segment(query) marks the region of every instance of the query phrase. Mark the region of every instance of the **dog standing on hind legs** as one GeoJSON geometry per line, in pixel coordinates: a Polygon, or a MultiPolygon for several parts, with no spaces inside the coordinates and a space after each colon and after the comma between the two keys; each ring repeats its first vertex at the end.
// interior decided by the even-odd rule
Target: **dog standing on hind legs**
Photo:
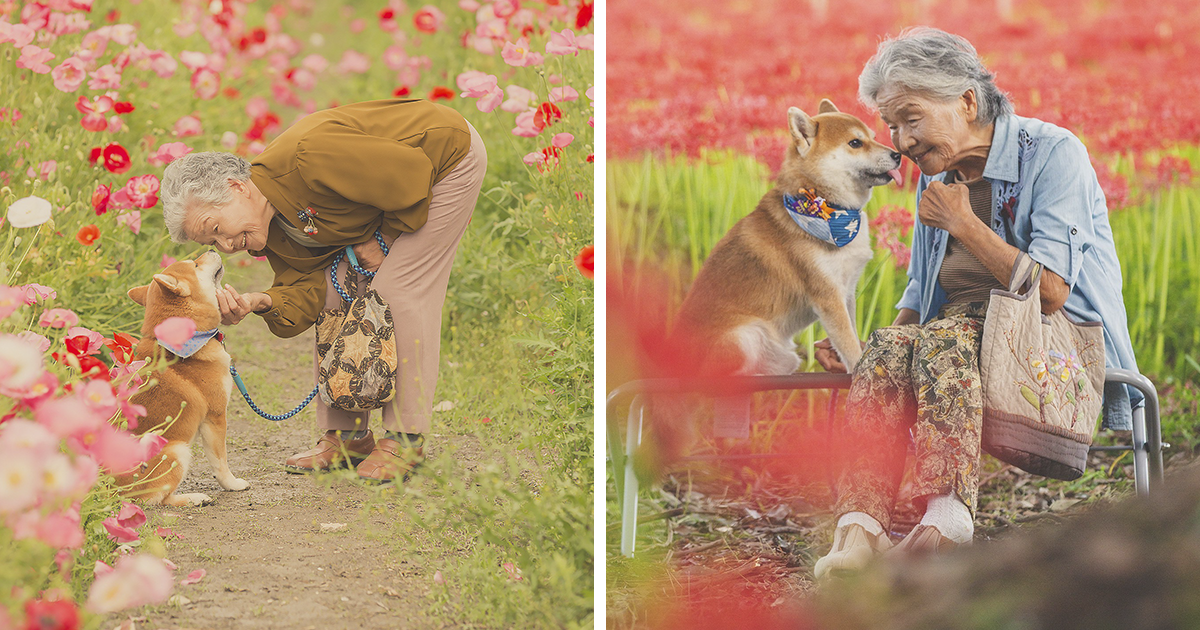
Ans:
{"type": "MultiPolygon", "coordinates": [[[[698,376],[791,374],[802,364],[792,337],[819,319],[850,372],[862,354],[854,320],[856,286],[872,254],[865,215],[861,213],[875,187],[894,181],[901,185],[899,152],[874,140],[875,133],[856,117],[840,112],[830,100],[821,100],[818,114],[811,117],[797,107],[788,108],[788,125],[791,141],[773,188],[765,194],[754,211],[736,223],[715,246],[683,302],[672,333],[672,348],[686,349],[688,365],[695,366],[698,376]]],[[[697,405],[694,400],[660,396],[649,416],[648,437],[635,460],[641,477],[653,480],[690,445],[697,405]]]]}
{"type": "Polygon", "coordinates": [[[233,475],[228,466],[226,448],[226,409],[232,387],[232,379],[229,369],[231,358],[216,333],[221,317],[216,295],[223,273],[220,255],[210,250],[196,259],[178,261],[154,276],[153,283],[128,290],[129,297],[145,308],[141,340],[134,350],[135,359],[149,359],[162,349],[178,360],[156,376],[157,385],[140,391],[131,398],[131,403],[143,405],[148,412],[133,432],[138,435],[168,425],[163,434],[167,443],[158,455],[134,470],[117,475],[118,485],[126,487],[125,496],[148,503],[173,506],[202,505],[212,502],[211,498],[202,493],[176,494],[176,490],[187,473],[192,458],[190,445],[198,433],[202,439],[204,450],[218,482],[225,490],[238,491],[248,489],[249,483],[233,475]],[[198,333],[183,346],[173,347],[156,339],[154,328],[170,317],[188,317],[195,322],[198,333]]]}

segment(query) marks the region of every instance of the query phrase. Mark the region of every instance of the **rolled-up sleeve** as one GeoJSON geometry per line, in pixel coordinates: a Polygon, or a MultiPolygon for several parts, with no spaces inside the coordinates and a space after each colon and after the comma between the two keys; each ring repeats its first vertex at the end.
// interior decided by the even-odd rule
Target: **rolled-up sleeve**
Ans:
{"type": "Polygon", "coordinates": [[[1097,193],[1098,184],[1085,147],[1077,138],[1070,136],[1062,139],[1052,146],[1045,165],[1032,185],[1029,256],[1061,277],[1073,289],[1083,263],[1084,254],[1095,240],[1092,206],[1097,193]]]}
{"type": "Polygon", "coordinates": [[[272,287],[265,292],[271,298],[272,308],[260,314],[273,334],[279,337],[287,338],[297,336],[313,325],[324,306],[326,289],[324,269],[320,269],[310,272],[301,272],[289,266],[273,253],[268,251],[266,255],[275,273],[275,279],[272,287]]]}
{"type": "Polygon", "coordinates": [[[311,190],[321,195],[334,196],[377,208],[387,217],[402,223],[410,232],[420,228],[427,219],[429,196],[435,173],[433,164],[422,149],[399,140],[371,135],[342,121],[330,120],[315,126],[297,145],[297,163],[300,175],[311,190]]]}

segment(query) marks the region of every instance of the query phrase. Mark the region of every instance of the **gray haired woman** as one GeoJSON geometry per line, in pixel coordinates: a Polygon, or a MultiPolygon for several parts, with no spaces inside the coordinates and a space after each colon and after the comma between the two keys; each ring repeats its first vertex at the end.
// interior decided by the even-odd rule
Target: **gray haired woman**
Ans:
{"type": "Polygon", "coordinates": [[[418,99],[393,99],[351,104],[307,115],[282,133],[250,162],[232,154],[208,152],[185,155],[167,166],[162,184],[165,223],[173,240],[212,246],[226,253],[245,251],[267,258],[275,274],[273,286],[261,292],[239,293],[229,286],[217,294],[225,325],[235,325],[250,313],[261,315],[274,335],[292,337],[311,327],[322,310],[343,308],[342,299],[327,280],[332,262],[346,247],[351,247],[364,270],[376,273],[371,285],[388,304],[395,324],[398,365],[395,400],[382,410],[385,435],[377,443],[367,424],[367,414],[334,409],[317,400],[317,422],[324,431],[315,448],[288,458],[284,466],[291,472],[311,472],[356,462],[360,478],[386,482],[407,476],[423,459],[424,434],[430,429],[432,400],[438,374],[442,306],[455,253],[479,196],[487,163],[486,149],[476,130],[453,109],[418,99]]]}
{"type": "MultiPolygon", "coordinates": [[[[1063,308],[1076,319],[1103,322],[1107,366],[1136,369],[1121,292],[1122,282],[1103,194],[1084,145],[1069,131],[1039,120],[1017,116],[969,41],[934,28],[913,28],[881,43],[859,78],[859,98],[878,112],[891,131],[893,146],[921,168],[909,279],[892,325],[872,332],[854,372],[842,437],[851,455],[838,484],[837,523],[832,550],[814,566],[817,578],[864,566],[872,557],[892,547],[888,532],[910,442],[916,448],[912,479],[914,503],[925,510],[921,521],[896,548],[910,551],[936,551],[972,541],[981,456],[982,396],[979,372],[980,341],[991,289],[1004,288],[1020,251],[1045,266],[1040,291],[1044,313],[1063,308]]],[[[1140,395],[1120,385],[1105,391],[1105,424],[1124,430],[1131,427],[1131,405],[1140,404],[1140,395]]],[[[829,371],[846,371],[827,339],[818,343],[816,358],[829,371]]]]}

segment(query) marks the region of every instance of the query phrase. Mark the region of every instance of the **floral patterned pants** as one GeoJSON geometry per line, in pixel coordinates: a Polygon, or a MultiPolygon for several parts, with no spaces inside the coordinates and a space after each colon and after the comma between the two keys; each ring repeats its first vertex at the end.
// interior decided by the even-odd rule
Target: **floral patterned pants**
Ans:
{"type": "Polygon", "coordinates": [[[858,511],[871,515],[888,530],[910,443],[915,446],[915,465],[912,476],[914,502],[922,508],[927,498],[954,493],[975,513],[981,455],[982,399],[979,359],[986,303],[945,307],[940,317],[926,324],[885,327],[872,332],[854,374],[847,404],[847,417],[841,432],[847,465],[839,480],[836,514],[858,511]]]}

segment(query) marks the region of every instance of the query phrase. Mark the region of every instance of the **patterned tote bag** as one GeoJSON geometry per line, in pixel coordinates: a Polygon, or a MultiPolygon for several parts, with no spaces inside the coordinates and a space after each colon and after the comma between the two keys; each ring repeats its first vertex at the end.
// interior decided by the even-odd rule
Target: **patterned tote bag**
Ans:
{"type": "MultiPolygon", "coordinates": [[[[385,301],[372,287],[360,292],[348,265],[345,285],[352,288],[351,300],[345,308],[323,310],[316,323],[319,362],[318,388],[322,401],[328,406],[346,411],[359,412],[382,407],[394,398],[397,361],[395,334],[392,316],[385,301]]],[[[331,268],[330,279],[337,286],[335,262],[331,268]]]]}
{"type": "Polygon", "coordinates": [[[1101,322],[1076,322],[1061,309],[1049,315],[1042,314],[1039,289],[1042,267],[1022,251],[1015,263],[1008,290],[992,290],[984,328],[981,351],[981,371],[983,391],[983,449],[998,459],[1032,473],[1069,481],[1082,475],[1101,409],[1105,366],[1105,347],[1101,322]]]}

